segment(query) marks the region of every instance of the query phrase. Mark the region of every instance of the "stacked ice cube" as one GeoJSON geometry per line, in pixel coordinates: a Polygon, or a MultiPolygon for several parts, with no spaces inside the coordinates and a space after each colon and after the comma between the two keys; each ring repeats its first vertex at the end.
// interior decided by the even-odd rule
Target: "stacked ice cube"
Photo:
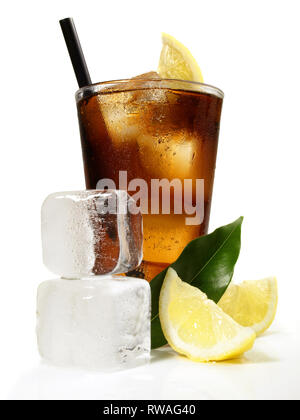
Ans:
{"type": "Polygon", "coordinates": [[[37,305],[37,331],[38,345],[41,356],[51,362],[60,365],[70,365],[96,369],[109,369],[135,366],[148,361],[150,353],[150,285],[144,280],[117,275],[134,269],[140,264],[142,257],[142,216],[136,209],[134,200],[124,191],[93,191],[86,191],[55,193],[47,197],[42,207],[42,239],[44,264],[54,273],[60,275],[60,279],[43,282],[38,288],[37,305]]]}

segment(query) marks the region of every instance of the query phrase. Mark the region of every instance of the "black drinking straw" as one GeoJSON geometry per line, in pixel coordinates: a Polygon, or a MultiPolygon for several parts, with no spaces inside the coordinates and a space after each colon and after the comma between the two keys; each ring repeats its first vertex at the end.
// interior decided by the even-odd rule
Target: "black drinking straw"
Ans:
{"type": "Polygon", "coordinates": [[[64,37],[70,57],[77,80],[79,87],[87,86],[92,84],[88,69],[86,63],[74,22],[72,18],[66,18],[59,21],[64,37]]]}

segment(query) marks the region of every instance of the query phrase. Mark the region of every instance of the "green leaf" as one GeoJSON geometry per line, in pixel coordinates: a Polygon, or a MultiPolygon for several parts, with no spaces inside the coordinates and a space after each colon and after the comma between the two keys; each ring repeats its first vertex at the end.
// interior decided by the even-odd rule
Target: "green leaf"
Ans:
{"type": "MultiPolygon", "coordinates": [[[[209,298],[217,303],[221,298],[229,285],[233,276],[234,268],[240,252],[241,240],[241,228],[243,217],[239,217],[235,222],[217,229],[212,233],[195,239],[187,245],[177,260],[171,265],[176,271],[179,277],[184,281],[198,288],[205,293],[209,298]]],[[[150,283],[152,298],[151,340],[152,344],[152,348],[157,348],[167,343],[162,331],[158,314],[159,310],[159,297],[161,288],[166,274],[167,268],[157,275],[150,283]]]]}

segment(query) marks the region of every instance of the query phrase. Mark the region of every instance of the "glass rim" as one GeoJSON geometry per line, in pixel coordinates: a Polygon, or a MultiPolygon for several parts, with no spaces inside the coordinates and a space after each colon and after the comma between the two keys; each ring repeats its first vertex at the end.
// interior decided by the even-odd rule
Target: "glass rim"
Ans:
{"type": "Polygon", "coordinates": [[[222,90],[216,87],[211,85],[193,81],[189,81],[177,79],[165,79],[143,78],[137,78],[135,79],[121,79],[99,82],[81,88],[76,91],[75,96],[77,102],[94,94],[102,91],[104,94],[108,94],[122,91],[125,92],[133,89],[128,88],[120,89],[120,86],[134,82],[134,83],[147,82],[147,86],[141,86],[139,90],[144,90],[153,88],[162,89],[173,88],[174,90],[185,91],[196,93],[201,93],[210,94],[222,99],[224,98],[224,94],[222,90]],[[104,90],[109,87],[113,90],[106,91],[104,90]]]}

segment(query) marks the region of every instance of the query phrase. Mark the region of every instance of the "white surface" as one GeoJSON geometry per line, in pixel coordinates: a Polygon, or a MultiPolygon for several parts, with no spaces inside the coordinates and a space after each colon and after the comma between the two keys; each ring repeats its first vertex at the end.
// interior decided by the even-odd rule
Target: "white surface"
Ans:
{"type": "Polygon", "coordinates": [[[95,396],[116,398],[157,397],[181,398],[254,397],[300,397],[299,374],[300,337],[299,332],[299,213],[299,121],[300,73],[298,0],[226,0],[185,0],[154,0],[150,2],[133,0],[102,2],[96,1],[54,0],[50,2],[12,0],[1,4],[0,38],[1,42],[1,151],[0,158],[1,192],[1,261],[0,316],[1,339],[0,354],[0,397],[14,395],[52,397],[67,394],[68,398],[87,397],[84,386],[95,396]],[[252,362],[238,364],[198,365],[178,357],[165,355],[147,367],[109,376],[68,373],[37,366],[39,362],[35,337],[35,300],[37,285],[53,276],[42,265],[40,234],[40,207],[45,197],[53,191],[76,190],[84,188],[84,180],[74,95],[76,83],[57,20],[67,16],[74,17],[90,69],[94,81],[131,76],[156,68],[160,50],[160,31],[169,32],[188,46],[201,66],[206,81],[223,89],[225,93],[210,230],[232,221],[241,215],[245,216],[242,238],[242,252],[236,268],[235,280],[260,278],[274,274],[278,276],[280,291],[280,305],[276,322],[267,336],[257,341],[252,362]],[[68,390],[63,386],[65,382],[70,384],[68,390]]]}
{"type": "Polygon", "coordinates": [[[286,332],[273,331],[258,340],[254,349],[238,360],[214,364],[197,364],[177,355],[169,348],[152,351],[151,364],[129,370],[111,373],[90,373],[73,369],[68,370],[41,364],[22,375],[14,387],[8,398],[18,399],[164,399],[261,399],[284,399],[299,398],[299,342],[297,347],[298,353],[292,344],[290,335],[286,332]]]}

